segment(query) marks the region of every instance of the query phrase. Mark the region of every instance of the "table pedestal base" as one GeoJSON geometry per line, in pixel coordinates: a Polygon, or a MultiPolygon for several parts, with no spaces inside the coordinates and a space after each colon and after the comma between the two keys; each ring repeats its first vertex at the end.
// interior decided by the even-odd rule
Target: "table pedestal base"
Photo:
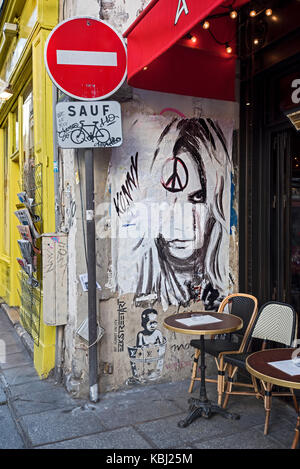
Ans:
{"type": "Polygon", "coordinates": [[[219,405],[215,404],[208,400],[203,400],[192,398],[188,401],[190,405],[188,415],[185,419],[178,422],[178,426],[182,428],[186,427],[199,417],[203,417],[208,419],[214,414],[219,414],[228,419],[236,420],[240,418],[239,414],[231,413],[220,407],[219,405]]]}

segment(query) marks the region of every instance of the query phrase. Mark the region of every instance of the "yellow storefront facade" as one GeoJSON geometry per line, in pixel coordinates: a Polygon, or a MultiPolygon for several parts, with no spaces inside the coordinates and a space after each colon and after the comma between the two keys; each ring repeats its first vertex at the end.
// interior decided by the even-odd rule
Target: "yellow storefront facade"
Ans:
{"type": "Polygon", "coordinates": [[[0,43],[0,87],[2,92],[9,91],[9,98],[3,99],[4,94],[0,94],[0,273],[0,296],[3,302],[12,307],[17,307],[20,323],[33,339],[34,347],[34,365],[40,377],[44,379],[55,366],[55,327],[45,325],[43,321],[42,300],[43,295],[40,234],[55,231],[54,181],[53,154],[53,88],[44,66],[44,47],[48,34],[58,22],[58,0],[4,0],[0,6],[0,28],[3,33],[0,43]],[[16,215],[25,211],[31,215],[34,228],[30,234],[37,232],[36,238],[32,237],[32,263],[24,262],[24,253],[20,250],[27,247],[26,233],[22,235],[20,218],[16,215]]]}

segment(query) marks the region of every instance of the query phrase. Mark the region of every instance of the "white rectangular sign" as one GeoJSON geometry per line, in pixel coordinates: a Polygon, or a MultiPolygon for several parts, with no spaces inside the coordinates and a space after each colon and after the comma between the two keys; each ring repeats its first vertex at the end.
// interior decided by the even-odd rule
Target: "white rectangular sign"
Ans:
{"type": "Polygon", "coordinates": [[[71,102],[57,102],[56,109],[57,131],[58,145],[63,148],[97,148],[116,147],[122,145],[122,132],[121,109],[120,104],[115,101],[71,102]]]}

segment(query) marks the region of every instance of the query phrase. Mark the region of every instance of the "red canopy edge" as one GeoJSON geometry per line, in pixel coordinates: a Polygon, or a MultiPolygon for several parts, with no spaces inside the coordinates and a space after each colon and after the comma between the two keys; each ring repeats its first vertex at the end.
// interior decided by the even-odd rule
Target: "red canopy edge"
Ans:
{"type": "MultiPolygon", "coordinates": [[[[233,101],[235,100],[235,59],[234,54],[230,56],[225,52],[225,46],[221,45],[214,41],[208,31],[203,30],[199,23],[209,15],[227,11],[219,5],[229,5],[228,1],[220,0],[189,0],[182,2],[178,0],[152,0],[122,36],[127,37],[128,61],[128,83],[134,87],[165,92],[233,101]],[[198,39],[197,44],[189,47],[185,38],[187,34],[194,31],[198,39]],[[175,25],[176,14],[181,8],[181,13],[175,25]]],[[[213,31],[216,37],[221,34],[221,42],[231,39],[235,33],[236,22],[227,17],[214,19],[214,27],[213,31]]],[[[236,0],[233,8],[238,8],[250,0],[236,0]]],[[[230,45],[234,47],[233,40],[230,45]]]]}

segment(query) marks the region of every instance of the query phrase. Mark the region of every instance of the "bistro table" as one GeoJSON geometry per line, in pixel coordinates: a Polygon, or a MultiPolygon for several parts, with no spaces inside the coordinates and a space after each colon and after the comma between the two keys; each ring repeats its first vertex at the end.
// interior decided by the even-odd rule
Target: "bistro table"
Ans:
{"type": "MultiPolygon", "coordinates": [[[[287,373],[270,364],[272,362],[279,362],[291,360],[293,352],[298,350],[294,348],[278,348],[274,349],[266,349],[261,351],[255,352],[247,357],[246,362],[246,368],[250,374],[268,384],[267,389],[267,396],[271,396],[272,385],[276,385],[293,389],[300,389],[300,366],[299,369],[299,374],[293,375],[287,373]]],[[[298,413],[294,439],[292,444],[291,449],[295,449],[298,445],[299,441],[300,423],[300,419],[299,406],[298,409],[298,413]]],[[[269,408],[265,410],[269,412],[269,408]]]]}
{"type": "Polygon", "coordinates": [[[190,404],[189,413],[185,419],[178,422],[178,427],[186,427],[197,418],[202,416],[209,419],[213,413],[217,413],[227,418],[234,419],[238,419],[239,415],[231,413],[222,408],[208,399],[206,391],[205,376],[205,335],[214,335],[230,333],[243,328],[243,321],[238,317],[228,313],[222,313],[206,311],[200,312],[187,312],[174,314],[166,318],[163,324],[169,330],[179,333],[194,335],[200,335],[201,359],[200,369],[201,373],[200,393],[199,398],[191,398],[187,401],[190,404]]]}

